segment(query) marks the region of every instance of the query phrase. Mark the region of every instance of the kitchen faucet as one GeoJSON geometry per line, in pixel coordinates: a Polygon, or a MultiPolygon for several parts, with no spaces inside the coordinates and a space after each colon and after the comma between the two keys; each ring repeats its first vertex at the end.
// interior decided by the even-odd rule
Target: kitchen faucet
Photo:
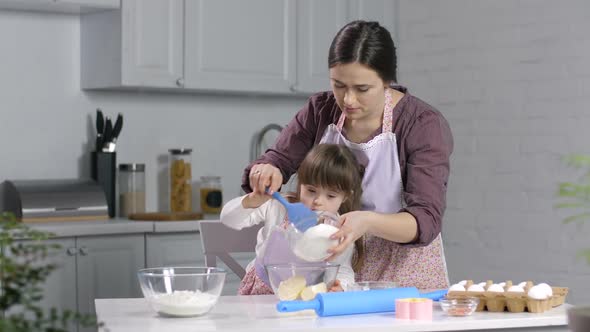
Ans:
{"type": "Polygon", "coordinates": [[[250,155],[250,161],[252,162],[260,156],[262,152],[262,142],[265,136],[269,131],[274,130],[278,131],[279,133],[282,131],[283,127],[275,123],[271,123],[262,128],[259,132],[255,133],[253,137],[251,142],[250,155]]]}

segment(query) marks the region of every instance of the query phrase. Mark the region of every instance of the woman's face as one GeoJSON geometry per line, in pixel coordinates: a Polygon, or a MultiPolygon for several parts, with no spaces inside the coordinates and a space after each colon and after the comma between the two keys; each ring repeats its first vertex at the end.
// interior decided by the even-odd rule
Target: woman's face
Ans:
{"type": "Polygon", "coordinates": [[[340,206],[346,198],[344,193],[326,188],[311,185],[301,184],[300,187],[300,202],[314,211],[326,211],[337,214],[340,206]]]}
{"type": "Polygon", "coordinates": [[[330,76],[332,89],[339,107],[345,114],[346,118],[354,120],[380,118],[383,112],[385,101],[385,90],[387,85],[374,70],[357,62],[346,64],[340,64],[330,68],[330,76]]]}

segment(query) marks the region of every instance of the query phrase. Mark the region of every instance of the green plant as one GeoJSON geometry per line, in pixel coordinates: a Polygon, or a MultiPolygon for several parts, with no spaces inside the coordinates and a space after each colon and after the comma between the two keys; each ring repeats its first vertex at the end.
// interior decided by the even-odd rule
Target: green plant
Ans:
{"type": "Polygon", "coordinates": [[[39,306],[39,302],[43,297],[42,285],[46,279],[58,266],[47,261],[61,246],[45,242],[52,234],[35,230],[15,219],[14,215],[3,212],[0,216],[0,331],[13,332],[35,331],[54,332],[66,332],[71,325],[77,322],[84,326],[97,326],[94,317],[77,313],[70,310],[60,311],[54,308],[45,311],[39,306]]]}
{"type": "MultiPolygon", "coordinates": [[[[566,157],[565,162],[572,167],[583,170],[583,173],[577,182],[563,182],[559,184],[558,196],[566,200],[556,205],[557,208],[573,209],[576,212],[562,220],[566,224],[577,223],[581,225],[582,222],[590,220],[590,155],[573,154],[566,157]]],[[[585,248],[578,253],[579,257],[584,258],[590,265],[590,248],[585,248]]]]}

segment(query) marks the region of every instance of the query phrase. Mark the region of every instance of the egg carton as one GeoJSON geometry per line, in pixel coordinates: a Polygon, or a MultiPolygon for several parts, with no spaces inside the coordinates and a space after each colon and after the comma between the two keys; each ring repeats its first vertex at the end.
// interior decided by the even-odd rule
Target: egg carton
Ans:
{"type": "MultiPolygon", "coordinates": [[[[558,306],[564,304],[568,291],[568,287],[551,287],[553,295],[546,299],[540,300],[532,298],[527,295],[530,288],[534,285],[532,281],[527,281],[524,288],[525,292],[506,292],[502,293],[486,291],[482,292],[464,291],[449,291],[446,297],[451,299],[471,297],[477,297],[479,301],[476,311],[503,312],[505,311],[517,313],[527,311],[533,313],[541,313],[558,306]]],[[[507,291],[512,285],[512,281],[506,281],[504,288],[507,291]]],[[[473,280],[467,280],[466,289],[473,284],[473,280]]],[[[484,289],[487,289],[494,281],[488,280],[484,289]]]]}

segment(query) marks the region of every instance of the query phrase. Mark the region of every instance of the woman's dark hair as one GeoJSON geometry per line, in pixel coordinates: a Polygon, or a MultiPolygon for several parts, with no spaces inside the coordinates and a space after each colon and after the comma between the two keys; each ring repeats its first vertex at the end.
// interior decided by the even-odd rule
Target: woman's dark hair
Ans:
{"type": "MultiPolygon", "coordinates": [[[[302,184],[312,185],[327,188],[344,193],[346,198],[341,205],[338,212],[341,214],[361,209],[362,182],[362,178],[364,174],[364,169],[358,162],[356,158],[350,149],[344,145],[332,144],[318,144],[306,155],[297,172],[298,179],[297,200],[299,200],[300,188],[302,184]]],[[[355,240],[355,252],[353,256],[352,263],[353,270],[357,272],[361,270],[365,257],[364,237],[355,240]]]]}
{"type": "Polygon", "coordinates": [[[358,20],[346,24],[335,36],[330,47],[328,60],[330,69],[339,64],[347,64],[357,62],[375,70],[382,80],[386,82],[397,82],[397,61],[394,43],[389,32],[377,22],[370,22],[358,20]]]}

